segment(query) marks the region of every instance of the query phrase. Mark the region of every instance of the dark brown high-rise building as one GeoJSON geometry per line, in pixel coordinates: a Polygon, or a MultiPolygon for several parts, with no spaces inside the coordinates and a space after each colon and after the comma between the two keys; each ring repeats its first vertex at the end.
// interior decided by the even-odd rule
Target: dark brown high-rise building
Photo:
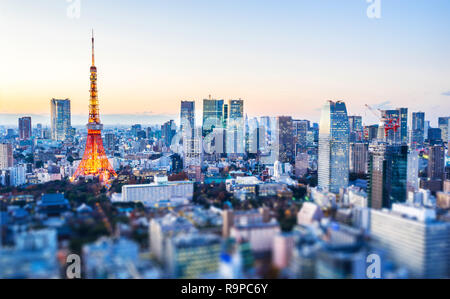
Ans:
{"type": "Polygon", "coordinates": [[[282,163],[294,163],[295,154],[294,153],[295,147],[293,127],[293,122],[292,117],[288,116],[281,116],[277,118],[278,128],[278,160],[282,163]]]}
{"type": "Polygon", "coordinates": [[[23,118],[19,118],[18,122],[19,130],[19,138],[22,140],[28,140],[30,139],[32,135],[31,118],[32,117],[21,117],[23,118]]]}
{"type": "Polygon", "coordinates": [[[432,179],[433,180],[441,180],[444,178],[445,160],[445,150],[444,146],[439,146],[438,145],[430,147],[428,165],[428,178],[432,179]]]}

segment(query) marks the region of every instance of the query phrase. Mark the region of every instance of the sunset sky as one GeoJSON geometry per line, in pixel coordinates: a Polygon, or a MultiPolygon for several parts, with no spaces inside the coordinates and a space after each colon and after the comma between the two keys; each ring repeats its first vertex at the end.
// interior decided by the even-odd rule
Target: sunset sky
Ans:
{"type": "Polygon", "coordinates": [[[88,113],[90,50],[90,31],[94,27],[96,42],[96,59],[101,117],[106,122],[152,122],[177,117],[181,100],[196,100],[200,113],[202,99],[210,95],[222,99],[241,98],[245,100],[245,111],[249,116],[286,115],[318,121],[323,102],[332,98],[345,100],[350,114],[360,114],[370,123],[375,119],[364,107],[364,103],[383,108],[406,106],[412,111],[424,111],[434,125],[437,117],[450,115],[450,0],[381,0],[381,19],[369,19],[366,14],[368,3],[364,0],[154,0],[141,1],[81,0],[80,18],[70,18],[66,11],[70,3],[66,0],[0,0],[0,125],[7,124],[16,116],[29,115],[48,119],[51,98],[71,98],[75,124],[84,123],[88,113]]]}

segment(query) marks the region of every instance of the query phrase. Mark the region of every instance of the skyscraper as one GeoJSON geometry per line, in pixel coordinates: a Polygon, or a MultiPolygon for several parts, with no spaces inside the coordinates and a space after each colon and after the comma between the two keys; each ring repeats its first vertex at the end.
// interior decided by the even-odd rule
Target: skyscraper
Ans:
{"type": "Polygon", "coordinates": [[[441,130],[441,137],[444,143],[448,142],[449,140],[449,131],[450,117],[439,117],[438,120],[438,126],[441,130]]]}
{"type": "Polygon", "coordinates": [[[164,143],[166,146],[170,146],[172,144],[172,140],[176,134],[176,126],[173,119],[169,121],[163,124],[163,125],[161,128],[161,138],[163,139],[164,143]]]}
{"type": "Polygon", "coordinates": [[[277,119],[277,123],[278,127],[277,131],[278,137],[278,160],[282,163],[294,163],[295,157],[295,142],[294,137],[293,122],[292,117],[288,116],[279,116],[277,119]]]}
{"type": "Polygon", "coordinates": [[[423,112],[413,112],[412,115],[412,120],[411,141],[411,147],[415,148],[422,147],[424,142],[425,124],[425,113],[423,112]]]}
{"type": "Polygon", "coordinates": [[[356,142],[358,143],[350,143],[349,161],[350,165],[350,172],[360,174],[366,174],[367,172],[368,156],[368,144],[360,142],[356,142]]]}
{"type": "Polygon", "coordinates": [[[8,143],[0,143],[0,170],[9,168],[13,166],[13,152],[12,145],[8,143]]]}
{"type": "Polygon", "coordinates": [[[187,168],[191,166],[200,166],[202,161],[202,154],[201,131],[200,134],[195,126],[195,101],[181,101],[180,120],[180,127],[181,135],[183,142],[183,159],[184,167],[187,168]]]}
{"type": "Polygon", "coordinates": [[[224,101],[220,100],[212,99],[210,95],[208,99],[203,99],[203,115],[202,134],[205,138],[208,134],[212,133],[215,128],[223,128],[223,109],[224,101]]]}
{"type": "Polygon", "coordinates": [[[355,142],[362,141],[363,135],[362,117],[360,116],[349,116],[349,128],[350,132],[349,139],[350,142],[355,142]]]}
{"type": "Polygon", "coordinates": [[[428,131],[428,136],[427,141],[429,145],[441,145],[443,141],[442,138],[442,132],[440,128],[429,128],[428,131]]]}
{"type": "Polygon", "coordinates": [[[181,101],[180,122],[180,130],[182,133],[183,139],[184,137],[191,138],[194,136],[195,124],[195,101],[181,101]]]}
{"type": "Polygon", "coordinates": [[[23,118],[19,118],[18,122],[19,132],[19,138],[22,140],[28,140],[31,138],[32,134],[32,128],[31,121],[31,117],[21,117],[23,118]]]}
{"type": "Polygon", "coordinates": [[[363,129],[364,140],[371,142],[372,141],[378,137],[378,131],[379,125],[372,125],[370,126],[364,126],[363,129]]]}
{"type": "Polygon", "coordinates": [[[307,138],[308,133],[310,126],[310,122],[307,120],[293,120],[293,124],[295,143],[295,152],[296,156],[298,154],[306,151],[308,145],[307,138]]]}
{"type": "Polygon", "coordinates": [[[408,154],[408,158],[407,167],[408,167],[407,174],[407,191],[418,191],[419,187],[419,158],[418,151],[414,150],[410,150],[408,154]]]}
{"type": "Polygon", "coordinates": [[[36,137],[39,139],[43,138],[43,129],[42,124],[38,123],[36,129],[36,137]]]}
{"type": "Polygon", "coordinates": [[[227,154],[244,154],[245,147],[244,132],[244,104],[243,100],[239,99],[240,100],[229,100],[228,105],[227,103],[228,109],[226,127],[226,140],[225,145],[227,154]]]}
{"type": "Polygon", "coordinates": [[[368,198],[369,206],[374,209],[390,208],[393,203],[402,202],[406,201],[407,179],[408,146],[404,145],[398,145],[376,144],[373,147],[369,156],[369,175],[370,179],[368,189],[368,198]]]}
{"type": "Polygon", "coordinates": [[[386,138],[386,142],[393,144],[408,144],[408,108],[398,108],[391,110],[382,110],[381,113],[382,118],[385,120],[385,127],[394,124],[398,125],[398,128],[394,130],[389,130],[386,138]]]}
{"type": "Polygon", "coordinates": [[[431,146],[429,150],[428,168],[427,170],[428,178],[434,180],[443,180],[444,178],[445,160],[445,150],[444,146],[436,145],[435,146],[431,146]]]}
{"type": "Polygon", "coordinates": [[[320,188],[327,189],[331,192],[338,193],[340,188],[347,188],[349,179],[349,126],[347,112],[345,103],[341,101],[334,102],[329,100],[322,108],[319,133],[318,180],[318,185],[320,188]]]}
{"type": "Polygon", "coordinates": [[[69,99],[54,99],[54,97],[51,101],[51,136],[53,140],[64,141],[69,135],[71,127],[71,107],[69,99]]]}

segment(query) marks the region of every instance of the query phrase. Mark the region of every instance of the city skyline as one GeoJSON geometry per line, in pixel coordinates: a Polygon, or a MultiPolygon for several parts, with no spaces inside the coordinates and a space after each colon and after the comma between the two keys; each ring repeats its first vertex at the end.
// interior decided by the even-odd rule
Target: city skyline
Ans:
{"type": "Polygon", "coordinates": [[[441,111],[448,111],[449,71],[447,55],[450,44],[444,28],[450,21],[445,18],[444,9],[450,4],[440,1],[430,8],[421,2],[413,4],[405,0],[394,4],[382,2],[383,17],[377,21],[366,17],[367,3],[355,1],[350,4],[337,4],[327,0],[318,3],[286,1],[286,6],[274,8],[270,2],[247,20],[240,18],[235,22],[227,22],[225,17],[242,16],[258,6],[253,2],[242,4],[235,10],[236,2],[217,4],[194,1],[191,6],[181,3],[177,5],[135,2],[125,7],[121,4],[81,2],[80,18],[72,19],[66,15],[67,3],[29,3],[25,8],[7,0],[0,5],[6,16],[0,20],[4,33],[11,42],[0,49],[0,57],[8,72],[0,72],[0,110],[3,125],[15,125],[20,116],[32,116],[34,123],[49,123],[35,120],[34,116],[49,118],[48,101],[52,98],[71,98],[74,125],[83,125],[86,121],[86,48],[90,46],[86,34],[93,26],[99,37],[97,46],[102,55],[97,64],[101,66],[100,99],[104,124],[129,123],[129,118],[138,123],[161,123],[170,119],[177,119],[179,102],[183,100],[196,100],[198,109],[202,106],[199,101],[212,94],[214,98],[228,100],[242,97],[246,103],[246,113],[250,116],[274,116],[287,115],[319,121],[321,104],[327,100],[345,100],[349,115],[363,115],[367,123],[378,123],[365,109],[364,104],[385,109],[408,106],[410,112],[424,111],[434,127],[441,111]],[[215,27],[207,28],[196,18],[210,12],[219,17],[215,27]],[[119,28],[114,23],[121,9],[125,9],[123,17],[127,20],[133,16],[137,19],[119,28]],[[94,10],[106,10],[100,20],[94,18],[94,10]],[[270,17],[270,7],[275,21],[267,25],[265,17],[270,17]],[[336,26],[332,28],[322,21],[331,19],[336,26]],[[177,52],[179,42],[183,44],[183,53],[177,52]],[[195,21],[183,27],[183,20],[195,21]],[[330,11],[324,11],[323,4],[330,6],[330,11]],[[166,17],[175,21],[167,23],[166,17]],[[122,105],[125,99],[130,105],[122,105]],[[33,29],[27,25],[33,22],[33,29]],[[23,21],[20,26],[13,25],[23,21]],[[336,34],[342,39],[336,40],[336,34]]]}

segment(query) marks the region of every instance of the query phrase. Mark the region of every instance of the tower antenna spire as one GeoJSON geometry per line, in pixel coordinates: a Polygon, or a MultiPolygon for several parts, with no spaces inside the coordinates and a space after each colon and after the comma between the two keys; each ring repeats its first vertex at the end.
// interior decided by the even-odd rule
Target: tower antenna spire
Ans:
{"type": "Polygon", "coordinates": [[[92,28],[92,63],[93,67],[95,65],[94,52],[94,31],[92,28]]]}

